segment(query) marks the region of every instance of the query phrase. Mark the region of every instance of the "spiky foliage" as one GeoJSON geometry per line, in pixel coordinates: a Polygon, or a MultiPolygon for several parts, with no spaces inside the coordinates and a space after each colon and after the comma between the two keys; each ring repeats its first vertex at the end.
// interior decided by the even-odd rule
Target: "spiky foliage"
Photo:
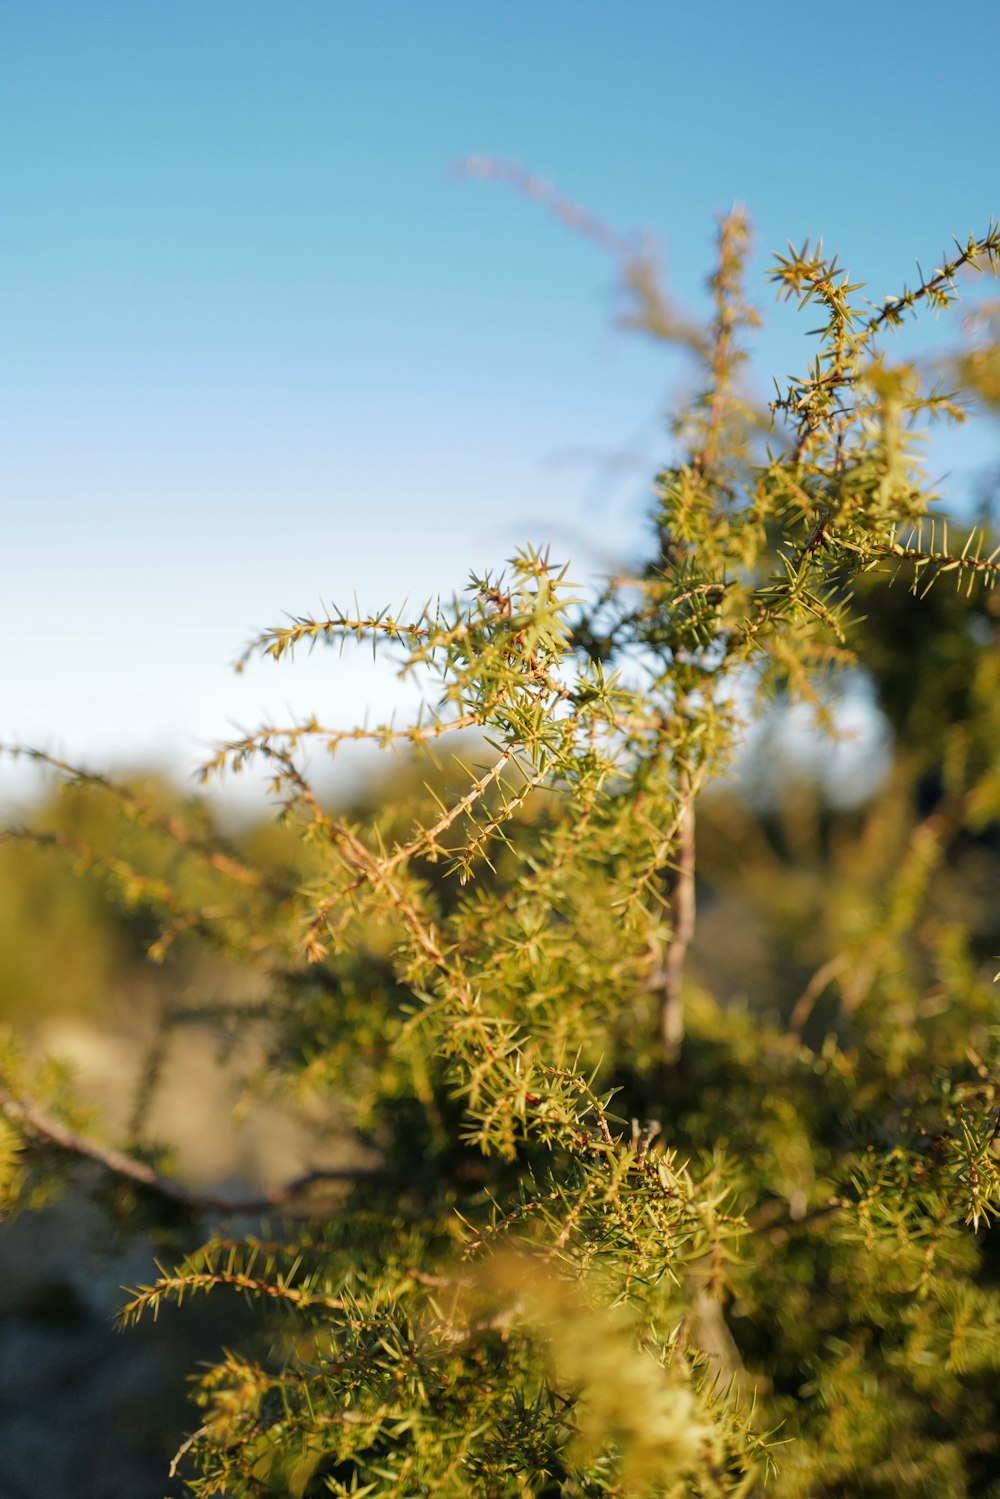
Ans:
{"type": "MultiPolygon", "coordinates": [[[[246,1235],[226,1226],[129,1300],[125,1321],[197,1295],[239,1293],[260,1305],[261,1339],[199,1377],[200,1424],[176,1460],[195,1494],[750,1495],[772,1475],[774,1494],[965,1494],[989,1466],[999,1416],[1000,1290],[988,1230],[1000,1207],[996,1003],[965,923],[933,906],[957,842],[997,815],[995,655],[980,650],[962,717],[926,765],[919,745],[818,897],[773,866],[758,899],[772,927],[773,960],[752,1015],[712,978],[720,956],[697,944],[694,849],[700,840],[718,899],[737,875],[747,816],[713,789],[757,703],[802,701],[827,720],[837,673],[870,648],[859,606],[895,578],[921,596],[944,573],[984,612],[1000,563],[982,532],[951,545],[915,448],[922,423],[960,410],[916,365],[892,363],[885,340],[906,315],[949,304],[962,267],[998,268],[1000,233],[971,240],[918,285],[872,309],[820,247],[777,258],[778,292],[821,309],[818,351],[807,372],[777,391],[770,432],[742,386],[746,338],[759,319],[743,296],[749,226],[738,212],[721,221],[708,328],[673,313],[646,257],[618,241],[633,325],[683,348],[700,367],[700,392],[675,423],[683,457],[657,478],[649,559],[587,599],[543,551],[529,548],[457,597],[406,616],[335,609],[264,632],[247,650],[280,660],[300,649],[364,641],[425,683],[425,708],[414,722],[346,733],[313,719],[263,729],[219,749],[205,775],[264,761],[300,852],[275,873],[103,778],[54,767],[140,824],[156,859],[94,848],[74,832],[25,831],[95,869],[123,903],[156,916],[155,958],[198,941],[258,976],[259,1000],[184,1016],[233,1030],[259,1024],[269,1044],[265,1085],[335,1112],[376,1163],[317,1200],[314,1177],[274,1200],[273,1222],[246,1235]],[[356,818],[335,812],[312,788],[305,757],[363,736],[425,764],[428,790],[356,818]],[[942,776],[932,809],[910,816],[919,776],[942,776]],[[797,1000],[787,978],[810,966],[797,1000]]],[[[6,1068],[2,1182],[12,1195],[45,1146],[80,1151],[85,1135],[6,1068]]],[[[184,1192],[150,1165],[105,1151],[109,1170],[204,1217],[233,1206],[184,1192]]]]}

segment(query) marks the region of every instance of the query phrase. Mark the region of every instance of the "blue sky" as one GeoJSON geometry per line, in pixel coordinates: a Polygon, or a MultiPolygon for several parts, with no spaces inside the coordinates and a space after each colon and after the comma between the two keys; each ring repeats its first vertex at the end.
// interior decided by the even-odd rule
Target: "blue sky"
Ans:
{"type": "MultiPolygon", "coordinates": [[[[500,186],[457,180],[450,167],[472,153],[515,159],[618,227],[657,232],[675,292],[699,306],[715,212],[742,201],[757,225],[754,294],[774,323],[759,341],[761,378],[789,370],[806,351],[764,284],[768,252],[821,235],[877,299],[998,211],[1000,8],[975,0],[947,12],[901,2],[814,6],[515,0],[500,3],[168,0],[5,0],[0,17],[0,498],[4,559],[0,617],[0,738],[28,740],[91,762],[158,761],[186,773],[209,741],[291,708],[345,723],[391,690],[364,662],[330,658],[233,677],[226,665],[254,628],[353,593],[372,606],[461,587],[469,569],[499,563],[520,541],[552,539],[582,578],[637,543],[645,489],[642,469],[612,478],[586,456],[627,447],[654,465],[667,451],[659,419],[678,372],[646,346],[615,333],[613,270],[600,253],[500,186]]],[[[974,431],[935,454],[959,497],[996,450],[992,434],[974,431]]],[[[0,768],[0,791],[22,783],[0,768]]]]}

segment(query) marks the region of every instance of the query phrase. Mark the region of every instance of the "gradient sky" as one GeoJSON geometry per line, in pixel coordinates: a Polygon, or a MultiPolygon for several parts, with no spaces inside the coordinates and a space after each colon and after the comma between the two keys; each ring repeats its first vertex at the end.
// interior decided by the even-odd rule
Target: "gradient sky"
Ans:
{"type": "MultiPolygon", "coordinates": [[[[649,348],[614,332],[614,271],[601,254],[502,186],[458,180],[449,168],[470,153],[514,158],[621,229],[649,227],[661,238],[674,291],[700,306],[715,212],[744,202],[758,228],[753,294],[771,317],[767,252],[820,235],[877,300],[998,212],[1000,5],[970,0],[946,12],[908,3],[804,5],[573,0],[422,1],[4,0],[0,10],[0,504],[4,566],[0,608],[0,734],[96,763],[154,761],[188,772],[211,740],[293,709],[345,723],[391,690],[365,663],[329,657],[232,676],[227,664],[254,628],[353,594],[370,607],[461,587],[470,568],[500,563],[521,540],[552,541],[584,580],[640,536],[644,468],[612,474],[593,455],[626,448],[653,466],[667,452],[660,421],[676,371],[649,348]]],[[[934,453],[959,499],[997,448],[993,435],[975,430],[934,453]]],[[[789,372],[803,352],[785,308],[759,342],[761,377],[789,372]]],[[[2,766],[0,792],[18,790],[18,772],[2,766]]]]}

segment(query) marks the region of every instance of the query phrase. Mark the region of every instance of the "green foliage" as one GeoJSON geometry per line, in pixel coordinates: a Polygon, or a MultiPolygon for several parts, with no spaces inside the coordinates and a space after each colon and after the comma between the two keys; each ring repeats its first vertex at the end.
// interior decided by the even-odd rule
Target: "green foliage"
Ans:
{"type": "MultiPolygon", "coordinates": [[[[202,948],[255,983],[254,998],[184,1006],[183,1024],[261,1032],[267,1060],[255,1084],[336,1120],[376,1164],[322,1185],[315,1175],[272,1199],[269,1217],[188,1193],[142,1163],[157,1157],[137,1126],[129,1159],[95,1145],[90,1156],[215,1231],[129,1299],[126,1322],[197,1295],[241,1295],[260,1307],[260,1336],[198,1377],[199,1426],[176,1459],[194,1494],[687,1495],[855,1495],[989,1493],[1000,1483],[1000,1263],[990,1227],[1000,1210],[998,1018],[988,965],[1000,938],[980,889],[997,871],[996,553],[985,522],[955,549],[920,466],[917,439],[926,422],[962,411],[922,365],[892,363],[885,339],[908,314],[949,305],[964,267],[998,269],[1000,234],[992,227],[911,289],[872,309],[820,247],[777,257],[778,294],[819,308],[818,351],[804,374],[778,389],[770,432],[744,389],[745,340],[760,320],[743,295],[749,225],[739,213],[721,221],[709,327],[674,314],[647,261],[617,241],[633,325],[682,348],[698,365],[700,392],[676,418],[680,459],[657,477],[650,557],[588,599],[537,547],[410,617],[336,610],[264,632],[242,658],[362,641],[426,684],[416,721],[345,732],[312,719],[263,729],[219,749],[205,775],[266,763],[287,841],[272,849],[225,845],[203,815],[50,761],[72,787],[71,817],[24,834],[87,865],[124,909],[150,923],[150,955],[176,974],[202,948]],[[893,773],[869,809],[836,815],[809,790],[786,785],[778,810],[758,816],[723,780],[748,718],[794,702],[830,723],[838,671],[867,675],[895,740],[893,773]],[[374,808],[335,809],[313,790],[304,757],[363,737],[408,756],[396,790],[374,808]],[[79,828],[79,798],[117,811],[114,838],[79,828]]],[[[43,1178],[50,1154],[86,1153],[86,1127],[4,1058],[0,1177],[9,1196],[43,1178]]],[[[988,397],[988,357],[978,345],[955,376],[988,397]]]]}

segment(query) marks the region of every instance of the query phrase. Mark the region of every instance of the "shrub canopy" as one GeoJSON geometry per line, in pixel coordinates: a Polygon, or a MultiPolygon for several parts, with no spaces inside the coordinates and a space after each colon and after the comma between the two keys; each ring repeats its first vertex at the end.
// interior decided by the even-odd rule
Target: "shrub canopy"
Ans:
{"type": "Polygon", "coordinates": [[[686,351],[699,373],[698,394],[676,414],[677,462],[656,477],[648,556],[587,595],[544,548],[525,547],[502,572],[473,575],[465,592],[407,615],[336,609],[265,631],[247,650],[281,660],[304,648],[365,642],[424,683],[424,708],[413,721],[345,731],[314,719],[265,727],[219,749],[205,775],[266,763],[286,830],[280,841],[224,841],[205,812],[42,756],[72,791],[61,812],[8,838],[61,852],[96,876],[170,974],[207,948],[243,990],[191,1000],[169,983],[158,1047],[182,1024],[236,1043],[252,1029],[266,1049],[252,1086],[349,1135],[361,1164],[314,1171],[255,1202],[226,1201],[179,1184],[140,1107],[127,1137],[109,1144],[58,1073],[36,1069],[12,1040],[1,1059],[0,1176],[9,1206],[33,1203],[82,1156],[98,1163],[110,1207],[172,1235],[173,1259],[122,1308],[124,1323],[195,1296],[241,1294],[259,1306],[258,1334],[197,1376],[195,1422],[174,1466],[195,1494],[561,1495],[794,1496],[1000,1493],[1000,1263],[989,1228],[1000,1206],[997,998],[992,985],[1000,791],[996,559],[988,518],[956,538],[919,463],[926,423],[961,417],[963,393],[995,400],[995,349],[988,322],[949,369],[892,359],[892,333],[905,319],[949,306],[965,269],[998,270],[1000,232],[972,238],[915,286],[873,308],[820,246],[775,258],[773,284],[817,323],[814,358],[762,411],[747,391],[746,342],[760,319],[742,290],[750,229],[739,212],[720,221],[707,327],[674,310],[647,256],[616,240],[633,326],[686,351]],[[800,704],[829,728],[844,677],[867,681],[884,717],[891,768],[868,806],[842,810],[790,774],[762,810],[724,778],[747,728],[800,704]],[[403,767],[371,806],[339,811],[313,788],[308,757],[362,738],[403,753],[403,767]]]}

